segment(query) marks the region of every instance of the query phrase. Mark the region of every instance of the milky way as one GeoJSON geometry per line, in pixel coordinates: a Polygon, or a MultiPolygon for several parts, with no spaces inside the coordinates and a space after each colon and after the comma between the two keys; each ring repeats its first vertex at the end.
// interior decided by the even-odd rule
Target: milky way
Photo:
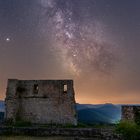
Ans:
{"type": "Polygon", "coordinates": [[[73,79],[76,98],[76,101],[80,103],[103,103],[107,102],[120,103],[140,103],[139,99],[140,97],[140,62],[139,64],[140,56],[140,46],[139,48],[140,40],[140,7],[139,9],[140,1],[138,0],[77,0],[0,0],[0,99],[4,99],[7,81],[8,78],[19,79],[73,79]]]}
{"type": "MultiPolygon", "coordinates": [[[[50,28],[51,38],[51,50],[60,60],[61,58],[61,63],[64,68],[64,69],[68,70],[73,74],[79,76],[82,74],[85,74],[91,72],[110,74],[113,70],[114,67],[116,63],[116,55],[117,53],[115,51],[116,49],[112,42],[104,35],[108,35],[105,32],[103,26],[102,28],[102,23],[95,19],[92,21],[85,21],[81,19],[80,20],[76,19],[76,15],[73,11],[73,6],[71,1],[62,1],[51,0],[49,1],[42,0],[40,4],[42,7],[42,17],[43,19],[47,19],[45,23],[44,23],[43,29],[41,28],[42,31],[46,30],[44,28],[50,28]],[[63,2],[64,7],[60,6],[62,2],[63,2]]],[[[41,22],[41,26],[42,28],[42,24],[41,22]]]]}

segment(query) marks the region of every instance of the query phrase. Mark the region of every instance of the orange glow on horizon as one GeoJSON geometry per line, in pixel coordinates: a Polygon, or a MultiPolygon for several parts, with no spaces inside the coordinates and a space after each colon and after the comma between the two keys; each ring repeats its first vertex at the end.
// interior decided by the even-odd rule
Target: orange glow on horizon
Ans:
{"type": "MultiPolygon", "coordinates": [[[[114,97],[107,99],[106,97],[102,98],[104,97],[100,98],[96,98],[96,96],[91,98],[89,96],[85,97],[80,97],[76,95],[75,99],[76,97],[76,103],[85,104],[103,104],[107,103],[118,104],[140,104],[140,100],[139,102],[138,97],[129,97],[125,98],[125,102],[124,100],[124,97],[122,98],[123,99],[114,97]]],[[[5,100],[5,95],[4,97],[1,93],[0,95],[0,100],[5,100]]]]}

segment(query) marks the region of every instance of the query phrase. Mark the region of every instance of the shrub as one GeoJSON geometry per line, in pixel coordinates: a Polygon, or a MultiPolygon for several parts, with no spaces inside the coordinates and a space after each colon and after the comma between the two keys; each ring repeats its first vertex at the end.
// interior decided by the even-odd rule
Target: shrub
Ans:
{"type": "Polygon", "coordinates": [[[32,126],[31,122],[25,121],[16,121],[13,125],[13,126],[18,127],[25,127],[32,126]]]}
{"type": "Polygon", "coordinates": [[[140,140],[140,126],[135,123],[136,122],[128,121],[122,121],[118,123],[116,127],[116,131],[121,134],[123,135],[121,136],[123,136],[125,140],[140,140]]]}
{"type": "Polygon", "coordinates": [[[6,126],[13,127],[13,126],[17,127],[21,127],[32,126],[31,122],[19,120],[15,122],[11,119],[10,119],[6,121],[5,124],[6,126]]]}
{"type": "Polygon", "coordinates": [[[137,111],[135,114],[135,121],[137,125],[140,125],[140,112],[137,111]]]}

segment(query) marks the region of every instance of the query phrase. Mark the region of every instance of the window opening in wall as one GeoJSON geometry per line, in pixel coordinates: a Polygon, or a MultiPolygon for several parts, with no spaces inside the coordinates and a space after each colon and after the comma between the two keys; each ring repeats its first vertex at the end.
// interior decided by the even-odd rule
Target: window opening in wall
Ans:
{"type": "Polygon", "coordinates": [[[67,93],[67,87],[66,83],[63,87],[63,92],[66,93],[67,93]]]}
{"type": "Polygon", "coordinates": [[[37,83],[36,85],[35,83],[34,88],[34,93],[38,93],[39,88],[37,83]]]}

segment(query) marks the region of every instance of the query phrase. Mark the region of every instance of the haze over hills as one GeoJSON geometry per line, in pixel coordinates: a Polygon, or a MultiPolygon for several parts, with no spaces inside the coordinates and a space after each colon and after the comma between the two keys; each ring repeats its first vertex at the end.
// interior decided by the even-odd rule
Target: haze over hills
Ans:
{"type": "Polygon", "coordinates": [[[4,118],[4,116],[5,106],[4,101],[1,101],[0,99],[0,121],[1,123],[4,118]]]}
{"type": "Polygon", "coordinates": [[[82,123],[86,123],[90,124],[97,123],[108,123],[110,124],[115,123],[121,119],[121,105],[105,104],[94,105],[90,104],[77,104],[78,117],[78,121],[82,123]]]}

